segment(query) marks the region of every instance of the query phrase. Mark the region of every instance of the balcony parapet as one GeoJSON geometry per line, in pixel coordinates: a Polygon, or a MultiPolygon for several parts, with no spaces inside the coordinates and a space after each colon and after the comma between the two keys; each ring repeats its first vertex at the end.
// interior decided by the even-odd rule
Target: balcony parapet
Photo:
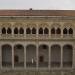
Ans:
{"type": "Polygon", "coordinates": [[[0,39],[75,39],[73,35],[55,35],[43,34],[37,34],[39,35],[33,34],[25,34],[27,35],[23,34],[13,34],[15,35],[11,34],[0,34],[0,39]]]}

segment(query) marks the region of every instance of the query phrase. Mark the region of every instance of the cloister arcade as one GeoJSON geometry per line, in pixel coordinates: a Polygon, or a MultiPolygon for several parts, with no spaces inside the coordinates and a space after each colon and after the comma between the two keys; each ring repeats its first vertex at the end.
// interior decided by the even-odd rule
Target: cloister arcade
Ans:
{"type": "MultiPolygon", "coordinates": [[[[11,33],[16,34],[35,34],[48,35],[61,35],[61,33],[64,35],[71,35],[72,37],[74,30],[74,26],[72,24],[66,23],[63,25],[63,28],[60,27],[62,26],[58,23],[54,23],[56,24],[53,24],[49,26],[50,25],[46,26],[44,25],[37,28],[36,23],[34,27],[32,24],[29,26],[25,28],[24,27],[24,26],[17,27],[18,25],[12,29],[12,24],[10,27],[9,24],[6,28],[6,24],[4,25],[0,28],[1,29],[0,33],[1,31],[1,34],[13,34],[11,33]]],[[[39,26],[39,25],[38,24],[38,26],[39,26]]]]}
{"type": "Polygon", "coordinates": [[[7,26],[3,24],[0,28],[0,32],[1,42],[0,43],[1,47],[0,45],[1,53],[1,57],[0,62],[1,60],[0,64],[1,68],[9,68],[13,69],[17,68],[30,69],[56,69],[73,68],[74,66],[74,61],[75,63],[74,59],[75,55],[74,57],[74,41],[72,39],[73,38],[75,34],[74,27],[71,23],[63,23],[63,25],[62,25],[58,23],[54,23],[50,25],[45,23],[46,24],[37,24],[37,25],[35,24],[31,25],[33,24],[25,25],[20,24],[18,25],[19,24],[14,25],[8,24],[7,26]],[[47,42],[45,43],[39,44],[39,42],[47,42]],[[35,38],[32,38],[32,34],[33,36],[35,38]],[[2,43],[4,42],[7,42],[3,44],[2,43]],[[34,42],[35,42],[35,44],[31,43],[34,42]],[[58,37],[59,39],[55,38],[58,37]],[[5,41],[2,42],[2,40],[3,40],[5,41]],[[64,37],[68,37],[69,38],[67,38],[64,37]],[[9,40],[9,43],[6,43],[8,42],[9,40]],[[22,37],[25,36],[27,37],[22,37]],[[66,38],[65,39],[64,39],[62,38],[66,38]],[[47,40],[46,38],[47,36],[47,40]],[[20,38],[21,37],[23,38],[20,38]],[[54,38],[56,39],[53,39],[54,38]],[[17,43],[18,42],[20,43],[17,43]],[[10,44],[11,43],[13,44],[10,44]]]}
{"type": "Polygon", "coordinates": [[[2,58],[2,63],[1,61],[2,65],[2,68],[13,68],[11,67],[18,68],[36,68],[34,69],[39,68],[43,68],[47,69],[52,68],[72,68],[73,66],[72,67],[73,63],[73,46],[70,44],[64,44],[62,48],[61,45],[57,44],[50,45],[42,44],[38,46],[33,44],[29,44],[26,46],[21,44],[17,44],[13,46],[12,46],[9,44],[5,44],[1,46],[2,58]]]}

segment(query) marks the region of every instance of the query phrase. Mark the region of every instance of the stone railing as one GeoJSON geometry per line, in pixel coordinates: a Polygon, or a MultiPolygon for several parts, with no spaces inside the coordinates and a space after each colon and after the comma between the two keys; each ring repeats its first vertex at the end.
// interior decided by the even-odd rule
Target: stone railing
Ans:
{"type": "Polygon", "coordinates": [[[43,40],[48,39],[74,39],[74,36],[72,35],[53,35],[41,34],[35,35],[37,34],[26,34],[28,35],[20,34],[13,34],[15,35],[9,34],[4,35],[6,34],[0,34],[0,39],[41,39],[39,40],[43,39],[41,40],[45,39],[43,40]]]}

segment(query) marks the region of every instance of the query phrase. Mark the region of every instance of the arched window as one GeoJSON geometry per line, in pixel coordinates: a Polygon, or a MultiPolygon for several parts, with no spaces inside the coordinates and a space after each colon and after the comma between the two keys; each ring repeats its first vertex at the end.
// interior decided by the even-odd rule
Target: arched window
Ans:
{"type": "Polygon", "coordinates": [[[14,30],[14,34],[18,34],[18,28],[15,28],[14,30]]]}
{"type": "Polygon", "coordinates": [[[36,67],[36,45],[30,44],[26,46],[26,66],[27,68],[36,67]],[[31,55],[31,53],[32,53],[32,54],[31,55]]]}
{"type": "Polygon", "coordinates": [[[43,34],[43,28],[40,28],[39,30],[39,34],[43,34]]]}
{"type": "Polygon", "coordinates": [[[8,44],[4,44],[4,46],[3,44],[1,48],[2,50],[2,66],[5,67],[11,67],[12,65],[12,59],[11,61],[12,57],[12,46],[8,44]],[[9,59],[9,60],[8,61],[8,59],[9,59]]]}
{"type": "Polygon", "coordinates": [[[6,29],[4,28],[2,28],[2,34],[6,34],[6,29]]]}
{"type": "Polygon", "coordinates": [[[7,31],[8,34],[11,34],[12,32],[10,28],[8,28],[7,31]]]}
{"type": "Polygon", "coordinates": [[[26,34],[31,34],[31,29],[29,28],[26,29],[26,34]]]}
{"type": "Polygon", "coordinates": [[[49,54],[49,49],[48,45],[44,44],[40,44],[42,45],[39,45],[38,49],[39,47],[38,51],[39,49],[39,54],[38,58],[39,64],[38,63],[39,67],[46,67],[47,68],[48,67],[48,63],[49,57],[48,58],[49,54]],[[46,60],[45,61],[45,59],[46,59],[46,60]]]}
{"type": "Polygon", "coordinates": [[[23,67],[24,65],[24,46],[20,44],[16,44],[14,47],[14,67],[17,67],[15,66],[19,67],[23,67]],[[22,63],[19,63],[20,62],[22,63]]]}
{"type": "Polygon", "coordinates": [[[49,34],[49,32],[48,28],[45,28],[44,30],[44,34],[49,34]]]}
{"type": "Polygon", "coordinates": [[[69,34],[73,34],[73,29],[71,27],[69,30],[69,34]]]}
{"type": "Polygon", "coordinates": [[[63,33],[63,34],[67,34],[68,33],[66,28],[64,28],[63,33]]]}
{"type": "Polygon", "coordinates": [[[63,46],[63,67],[72,67],[72,63],[73,53],[73,49],[72,45],[67,44],[63,46]]]}
{"type": "Polygon", "coordinates": [[[57,34],[61,34],[61,32],[60,28],[57,28],[56,33],[57,34]]]}
{"type": "Polygon", "coordinates": [[[19,32],[20,34],[24,34],[24,29],[22,28],[20,28],[19,32]]]}
{"type": "Polygon", "coordinates": [[[36,29],[34,28],[32,28],[32,34],[36,34],[36,29]]]}
{"type": "Polygon", "coordinates": [[[55,28],[52,28],[51,30],[51,34],[55,34],[55,28]]]}
{"type": "Polygon", "coordinates": [[[57,44],[55,44],[51,46],[51,67],[60,67],[61,61],[61,46],[57,44]]]}

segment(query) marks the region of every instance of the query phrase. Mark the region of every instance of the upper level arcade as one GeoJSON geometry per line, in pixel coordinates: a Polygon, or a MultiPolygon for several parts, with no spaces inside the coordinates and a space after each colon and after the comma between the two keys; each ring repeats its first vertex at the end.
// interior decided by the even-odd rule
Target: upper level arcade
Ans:
{"type": "Polygon", "coordinates": [[[47,39],[45,40],[50,39],[57,39],[55,40],[60,39],[58,40],[63,39],[74,39],[75,37],[75,16],[74,18],[75,14],[74,16],[75,11],[62,10],[58,11],[60,10],[53,10],[55,11],[51,10],[0,10],[0,39],[45,39],[43,40],[47,39]]]}

